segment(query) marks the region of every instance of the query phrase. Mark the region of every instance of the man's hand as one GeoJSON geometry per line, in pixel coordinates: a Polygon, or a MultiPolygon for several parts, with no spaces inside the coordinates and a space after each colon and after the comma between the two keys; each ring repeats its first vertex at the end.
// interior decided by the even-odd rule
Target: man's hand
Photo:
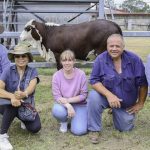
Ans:
{"type": "Polygon", "coordinates": [[[120,108],[121,107],[121,103],[119,102],[123,101],[117,97],[117,96],[113,94],[109,94],[106,98],[107,98],[109,105],[111,108],[120,108]]]}
{"type": "Polygon", "coordinates": [[[135,105],[127,109],[127,112],[130,114],[138,113],[144,106],[145,105],[137,102],[135,105]]]}

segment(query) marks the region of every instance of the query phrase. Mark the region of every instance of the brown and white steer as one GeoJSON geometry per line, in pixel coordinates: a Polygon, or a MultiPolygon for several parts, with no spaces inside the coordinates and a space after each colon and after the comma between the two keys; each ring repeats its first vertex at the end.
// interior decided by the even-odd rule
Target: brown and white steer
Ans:
{"type": "Polygon", "coordinates": [[[55,61],[56,59],[57,64],[57,68],[60,69],[61,67],[59,60],[60,55],[64,50],[69,49],[73,51],[75,53],[76,59],[85,60],[87,60],[88,54],[92,52],[94,52],[95,57],[96,56],[106,50],[106,42],[108,37],[112,34],[117,33],[122,35],[122,32],[120,28],[116,23],[106,20],[98,20],[76,24],[69,25],[69,24],[65,25],[61,25],[50,23],[41,23],[34,20],[30,20],[25,26],[25,27],[20,36],[21,40],[28,40],[31,44],[34,47],[38,49],[42,57],[43,57],[48,61],[55,61]]]}

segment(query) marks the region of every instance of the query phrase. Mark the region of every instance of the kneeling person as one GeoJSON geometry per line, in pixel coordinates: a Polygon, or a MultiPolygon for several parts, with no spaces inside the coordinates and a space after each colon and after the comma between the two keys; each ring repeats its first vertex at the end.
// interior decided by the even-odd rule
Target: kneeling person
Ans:
{"type": "Polygon", "coordinates": [[[52,91],[55,102],[55,103],[52,110],[53,116],[59,121],[61,125],[60,128],[60,132],[67,132],[67,125],[70,121],[71,125],[71,132],[76,135],[82,135],[87,133],[87,110],[86,101],[88,90],[87,85],[87,81],[85,73],[81,70],[75,67],[74,68],[75,58],[73,51],[67,50],[61,54],[60,59],[63,68],[58,71],[53,75],[52,84],[52,91]]]}
{"type": "Polygon", "coordinates": [[[147,89],[148,89],[144,66],[141,60],[138,56],[131,52],[124,50],[124,44],[123,37],[118,34],[112,34],[107,40],[107,51],[104,52],[97,57],[94,63],[93,69],[91,75],[90,80],[93,90],[89,92],[88,101],[88,130],[92,132],[90,132],[90,138],[92,143],[98,143],[98,132],[102,130],[102,114],[105,108],[112,108],[113,122],[116,129],[120,131],[128,131],[132,130],[134,126],[135,114],[137,113],[144,107],[144,103],[146,99],[147,93],[147,89]]]}
{"type": "MultiPolygon", "coordinates": [[[[9,150],[13,149],[13,148],[8,139],[8,137],[7,133],[10,126],[15,117],[16,117],[22,121],[25,125],[26,129],[31,132],[34,133],[38,132],[41,128],[41,125],[39,115],[37,114],[34,121],[24,121],[19,118],[18,113],[18,109],[21,105],[22,102],[26,100],[27,96],[31,101],[31,103],[34,108],[34,95],[36,86],[39,81],[38,75],[36,69],[28,66],[28,62],[31,62],[33,58],[29,50],[27,45],[20,44],[15,46],[14,50],[12,50],[8,53],[8,57],[12,60],[15,61],[15,65],[13,65],[7,68],[2,74],[0,78],[0,97],[3,98],[8,99],[5,101],[10,101],[10,104],[0,106],[0,111],[3,115],[2,123],[1,127],[0,136],[0,149],[9,149],[9,150]],[[28,71],[31,71],[30,76],[28,76],[28,71]]],[[[2,100],[3,99],[0,99],[0,104],[2,100]]]]}

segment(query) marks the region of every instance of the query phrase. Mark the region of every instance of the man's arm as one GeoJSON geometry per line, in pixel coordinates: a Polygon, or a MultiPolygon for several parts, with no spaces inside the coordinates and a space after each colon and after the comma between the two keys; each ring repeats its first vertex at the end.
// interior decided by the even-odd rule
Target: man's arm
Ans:
{"type": "Polygon", "coordinates": [[[138,113],[144,106],[145,101],[147,96],[148,88],[148,86],[141,86],[139,89],[139,97],[137,103],[133,106],[128,109],[127,108],[127,112],[131,114],[136,113],[138,113]]]}
{"type": "Polygon", "coordinates": [[[120,102],[121,100],[115,95],[111,92],[105,87],[103,85],[101,82],[98,82],[92,85],[93,90],[94,89],[101,94],[106,97],[111,108],[120,108],[121,106],[120,102]]]}

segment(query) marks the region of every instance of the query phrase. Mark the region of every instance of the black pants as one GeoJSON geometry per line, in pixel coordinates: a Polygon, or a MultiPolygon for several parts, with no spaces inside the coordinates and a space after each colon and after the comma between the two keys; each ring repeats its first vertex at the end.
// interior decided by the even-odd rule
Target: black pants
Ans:
{"type": "MultiPolygon", "coordinates": [[[[13,105],[2,105],[4,106],[0,106],[0,112],[3,116],[2,121],[0,134],[4,134],[7,133],[10,126],[15,117],[17,117],[19,120],[18,115],[18,108],[16,107],[11,106],[13,105]]],[[[22,121],[25,125],[28,131],[32,132],[33,133],[37,133],[41,128],[41,124],[39,115],[37,113],[35,120],[33,121],[22,121]]]]}

